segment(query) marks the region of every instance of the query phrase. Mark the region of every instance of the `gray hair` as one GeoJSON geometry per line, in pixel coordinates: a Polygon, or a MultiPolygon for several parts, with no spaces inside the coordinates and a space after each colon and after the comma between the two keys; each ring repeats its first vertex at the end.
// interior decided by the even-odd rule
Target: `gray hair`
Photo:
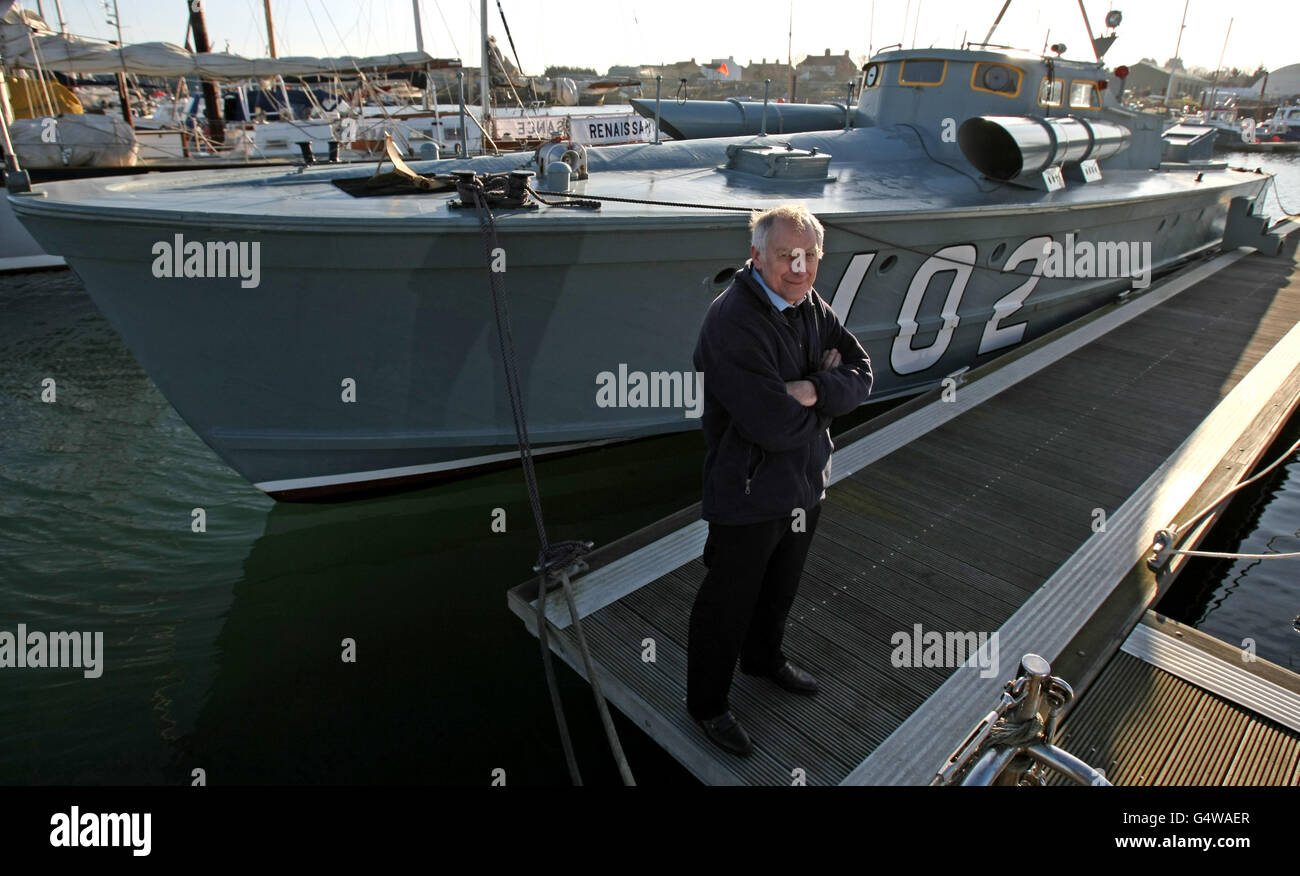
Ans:
{"type": "Polygon", "coordinates": [[[810,228],[816,233],[818,255],[824,251],[824,229],[819,220],[802,204],[785,204],[766,211],[752,213],[750,218],[751,240],[752,246],[760,252],[766,254],[766,245],[769,232],[778,220],[787,222],[798,231],[803,232],[810,228]]]}

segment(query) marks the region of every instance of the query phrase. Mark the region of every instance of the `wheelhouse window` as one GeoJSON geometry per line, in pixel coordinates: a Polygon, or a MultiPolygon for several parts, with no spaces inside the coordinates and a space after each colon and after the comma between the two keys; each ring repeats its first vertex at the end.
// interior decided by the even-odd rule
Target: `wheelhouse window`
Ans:
{"type": "Polygon", "coordinates": [[[880,82],[883,77],[883,64],[874,63],[869,65],[864,69],[863,84],[864,88],[873,88],[880,84],[880,82]]]}
{"type": "Polygon", "coordinates": [[[1063,102],[1064,82],[1059,79],[1043,79],[1040,84],[1038,102],[1041,106],[1054,107],[1061,107],[1063,102]]]}
{"type": "Polygon", "coordinates": [[[901,85],[937,86],[943,83],[946,73],[947,60],[909,59],[902,62],[900,66],[899,81],[901,85]]]}
{"type": "Polygon", "coordinates": [[[1019,96],[1023,75],[1018,68],[1003,64],[982,62],[975,64],[972,75],[971,86],[973,90],[993,93],[1008,97],[1019,96]]]}
{"type": "Polygon", "coordinates": [[[1071,82],[1070,89],[1070,101],[1069,105],[1071,109],[1096,109],[1101,107],[1100,97],[1096,82],[1087,80],[1076,80],[1071,82]]]}

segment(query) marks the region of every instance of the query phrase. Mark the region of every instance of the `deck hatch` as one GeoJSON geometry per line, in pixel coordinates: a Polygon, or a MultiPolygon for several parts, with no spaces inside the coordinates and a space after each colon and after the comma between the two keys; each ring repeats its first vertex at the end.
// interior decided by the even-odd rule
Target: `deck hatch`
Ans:
{"type": "Polygon", "coordinates": [[[772,179],[805,180],[827,180],[831,157],[829,153],[819,152],[815,147],[811,150],[793,148],[786,146],[732,144],[727,149],[727,164],[724,169],[772,179]]]}

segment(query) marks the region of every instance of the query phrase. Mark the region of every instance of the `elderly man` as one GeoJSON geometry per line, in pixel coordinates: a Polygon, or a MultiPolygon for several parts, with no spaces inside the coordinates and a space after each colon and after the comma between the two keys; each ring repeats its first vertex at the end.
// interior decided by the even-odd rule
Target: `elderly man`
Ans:
{"type": "Polygon", "coordinates": [[[708,571],[694,603],[688,628],[687,710],[715,743],[737,754],[749,755],[754,745],[729,708],[728,695],[737,658],[744,673],[766,677],[790,692],[811,696],[818,688],[815,679],[786,658],[781,648],[785,625],[816,525],[831,470],[830,421],[866,401],[873,379],[868,355],[813,287],[825,237],[820,223],[804,206],[782,206],[751,217],[751,259],[707,311],[694,356],[695,367],[704,373],[705,400],[702,420],[706,439],[702,517],[710,523],[703,559],[708,571]]]}

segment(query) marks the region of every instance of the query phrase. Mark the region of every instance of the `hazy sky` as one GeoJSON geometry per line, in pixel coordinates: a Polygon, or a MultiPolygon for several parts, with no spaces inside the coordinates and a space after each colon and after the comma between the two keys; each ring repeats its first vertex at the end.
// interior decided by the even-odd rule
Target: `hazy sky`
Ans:
{"type": "MultiPolygon", "coordinates": [[[[502,0],[525,73],[540,73],[547,64],[591,66],[603,73],[612,64],[655,64],[693,58],[700,62],[731,56],[740,62],[785,56],[792,7],[794,55],[849,52],[855,57],[889,44],[952,47],[963,39],[983,40],[1003,0],[793,0],[752,0],[742,3],[692,0],[502,0]]],[[[415,49],[411,0],[271,0],[279,55],[365,55],[415,49]]],[[[1190,0],[1180,53],[1187,65],[1213,68],[1218,62],[1231,16],[1233,20],[1224,66],[1280,68],[1300,61],[1294,20],[1281,12],[1295,0],[1236,0],[1232,3],[1190,0]]],[[[1129,64],[1147,55],[1162,62],[1173,56],[1185,0],[1133,0],[1117,3],[1093,1],[1085,3],[1095,32],[1101,30],[1106,12],[1116,5],[1125,15],[1108,62],[1129,64]]],[[[1014,0],[992,41],[1040,52],[1050,27],[1051,42],[1066,42],[1071,57],[1087,58],[1091,53],[1076,0],[1014,0]]],[[[478,65],[478,0],[420,0],[426,51],[439,57],[460,57],[467,66],[478,65]]],[[[203,0],[212,47],[253,57],[267,54],[262,0],[203,0]]],[[[163,41],[181,43],[186,33],[188,0],[117,0],[126,42],[163,41]]],[[[60,0],[69,31],[105,39],[114,38],[101,0],[60,0]]],[[[508,49],[495,0],[489,0],[489,30],[508,49]]],[[[41,0],[47,18],[55,18],[55,0],[41,0]]],[[[19,0],[34,9],[38,0],[19,0]]]]}

